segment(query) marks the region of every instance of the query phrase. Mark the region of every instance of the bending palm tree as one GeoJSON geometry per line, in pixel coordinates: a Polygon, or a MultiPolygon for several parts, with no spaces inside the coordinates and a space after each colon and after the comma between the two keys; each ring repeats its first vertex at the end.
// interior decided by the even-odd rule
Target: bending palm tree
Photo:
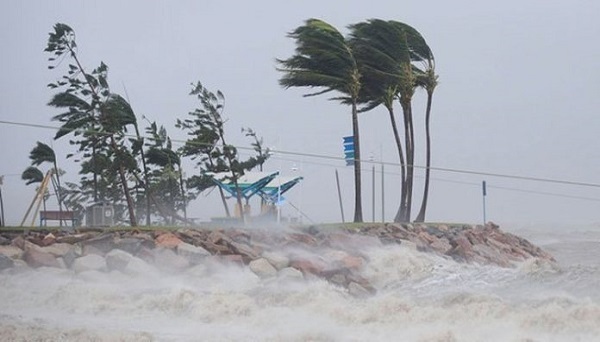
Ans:
{"type": "Polygon", "coordinates": [[[430,54],[430,50],[421,35],[413,28],[406,24],[394,21],[385,21],[377,19],[373,19],[368,21],[352,25],[351,43],[360,63],[364,86],[361,91],[360,101],[366,105],[361,111],[366,111],[374,108],[383,103],[389,113],[401,165],[401,199],[399,208],[394,221],[409,221],[412,202],[414,151],[414,132],[412,120],[412,107],[411,103],[416,81],[416,77],[412,62],[421,61],[430,54]],[[403,149],[393,110],[393,100],[398,97],[403,110],[403,115],[405,146],[405,153],[403,149]]]}
{"type": "Polygon", "coordinates": [[[426,171],[423,197],[420,210],[415,221],[424,223],[427,205],[430,176],[431,156],[430,122],[430,118],[433,93],[438,83],[438,77],[435,73],[435,65],[432,55],[428,60],[428,68],[418,79],[419,85],[425,88],[427,93],[426,122],[426,171]]]}
{"type": "Polygon", "coordinates": [[[352,126],[353,130],[355,158],[354,163],[355,189],[355,205],[354,222],[362,222],[361,174],[360,165],[360,143],[358,121],[357,103],[361,86],[360,75],[356,59],[349,43],[339,31],[329,24],[319,19],[309,19],[303,24],[288,35],[296,41],[295,55],[286,60],[277,60],[281,67],[277,69],[285,74],[279,81],[284,88],[297,87],[316,87],[325,89],[314,93],[307,94],[304,96],[313,96],[335,91],[341,92],[344,96],[334,98],[352,106],[352,126]]]}

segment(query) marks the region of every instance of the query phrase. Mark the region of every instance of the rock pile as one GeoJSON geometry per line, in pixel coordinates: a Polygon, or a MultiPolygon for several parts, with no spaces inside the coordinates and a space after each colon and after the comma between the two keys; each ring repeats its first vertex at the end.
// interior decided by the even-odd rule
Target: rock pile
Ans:
{"type": "Polygon", "coordinates": [[[490,222],[484,226],[468,225],[452,225],[440,224],[436,225],[426,224],[388,224],[373,226],[367,226],[360,228],[358,233],[376,236],[384,243],[401,243],[409,241],[415,244],[418,250],[446,255],[459,262],[475,262],[483,264],[492,264],[504,267],[510,267],[515,263],[532,257],[545,260],[555,261],[551,255],[523,238],[504,232],[496,225],[490,222]]]}
{"type": "Polygon", "coordinates": [[[485,226],[459,226],[412,224],[367,224],[359,227],[331,227],[315,226],[274,230],[229,228],[224,229],[185,228],[174,230],[142,231],[138,230],[106,231],[101,230],[71,233],[58,231],[30,232],[26,235],[6,232],[0,234],[0,270],[22,267],[53,267],[69,269],[77,273],[88,271],[116,271],[134,275],[148,272],[150,268],[157,268],[167,273],[180,272],[208,262],[231,263],[247,267],[260,278],[307,279],[318,277],[348,289],[351,294],[362,297],[376,291],[361,273],[367,261],[367,256],[361,251],[386,244],[408,244],[419,250],[437,253],[464,262],[476,262],[508,267],[514,263],[531,257],[552,260],[551,256],[526,240],[500,230],[491,223],[485,226]]]}

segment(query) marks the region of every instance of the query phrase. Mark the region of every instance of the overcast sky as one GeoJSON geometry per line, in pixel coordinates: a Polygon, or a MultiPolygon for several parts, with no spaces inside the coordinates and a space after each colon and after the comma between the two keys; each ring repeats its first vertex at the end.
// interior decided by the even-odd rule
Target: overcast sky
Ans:
{"type": "MultiPolygon", "coordinates": [[[[324,19],[345,33],[348,25],[371,18],[391,19],[404,22],[420,30],[435,54],[440,83],[434,97],[432,116],[433,151],[432,166],[438,167],[600,184],[600,46],[596,43],[600,32],[600,2],[592,0],[554,1],[344,1],[118,1],[0,1],[0,95],[0,120],[56,126],[49,118],[58,113],[46,105],[53,93],[46,85],[62,75],[60,71],[47,69],[47,54],[43,52],[53,24],[63,22],[75,29],[81,60],[89,71],[103,61],[109,66],[109,81],[114,92],[125,95],[125,89],[139,120],[144,116],[166,126],[173,139],[185,139],[185,135],[174,127],[174,121],[199,106],[189,94],[191,82],[201,81],[209,89],[222,91],[226,97],[227,132],[231,142],[243,146],[249,143],[239,132],[242,127],[253,127],[268,145],[284,151],[303,152],[342,157],[341,137],[351,133],[350,109],[324,97],[302,98],[305,89],[283,90],[278,84],[279,73],[275,70],[275,58],[287,58],[293,53],[294,42],[285,35],[311,17],[324,19]]],[[[487,218],[498,223],[561,222],[600,223],[600,187],[587,187],[433,171],[427,220],[436,221],[480,222],[482,218],[481,180],[488,181],[487,218]]],[[[289,193],[288,199],[315,221],[340,221],[334,172],[339,169],[346,217],[352,218],[353,194],[352,169],[340,161],[277,154],[268,164],[269,169],[304,175],[304,183],[289,193]]],[[[73,149],[65,141],[52,142],[53,131],[0,123],[0,175],[5,175],[2,188],[7,224],[18,224],[34,194],[34,186],[26,187],[19,174],[29,165],[28,153],[38,140],[55,146],[68,181],[77,181],[79,166],[63,157],[73,149]]],[[[380,108],[360,116],[363,158],[398,163],[386,110],[380,108]]],[[[385,168],[385,220],[392,220],[399,200],[398,169],[388,164],[385,168]]],[[[224,214],[216,198],[211,195],[192,202],[189,215],[204,220],[224,214]]],[[[417,151],[423,149],[424,92],[420,91],[414,99],[417,151]]],[[[371,165],[364,165],[363,207],[365,219],[371,220],[371,165]]],[[[381,219],[381,173],[376,174],[377,221],[381,219]]],[[[420,204],[423,171],[417,171],[415,215],[420,204]]],[[[297,215],[289,206],[284,209],[285,215],[297,215]]],[[[415,165],[425,165],[422,152],[415,165]]],[[[186,175],[197,172],[189,165],[186,175]]]]}

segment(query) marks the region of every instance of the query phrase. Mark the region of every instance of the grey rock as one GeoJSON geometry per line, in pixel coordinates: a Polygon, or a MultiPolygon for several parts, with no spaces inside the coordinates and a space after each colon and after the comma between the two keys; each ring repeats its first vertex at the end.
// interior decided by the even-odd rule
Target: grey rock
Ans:
{"type": "Polygon", "coordinates": [[[192,264],[197,264],[201,262],[204,258],[212,254],[202,247],[192,245],[184,242],[181,242],[176,248],[177,254],[188,259],[192,264]]]}
{"type": "Polygon", "coordinates": [[[370,292],[362,286],[358,284],[355,282],[351,282],[348,286],[348,290],[351,295],[362,298],[370,296],[370,292]]]}
{"type": "Polygon", "coordinates": [[[137,238],[123,238],[114,241],[114,247],[124,251],[132,255],[136,255],[140,250],[142,247],[142,240],[137,238]]]}
{"type": "Polygon", "coordinates": [[[89,254],[76,259],[72,264],[72,268],[76,273],[80,273],[86,271],[102,271],[106,269],[106,264],[105,259],[101,256],[94,254],[89,254]]]}
{"type": "Polygon", "coordinates": [[[21,258],[23,254],[23,250],[22,250],[16,246],[8,245],[4,245],[6,246],[0,246],[0,255],[3,255],[12,259],[19,259],[21,258]]]}
{"type": "Polygon", "coordinates": [[[290,262],[289,258],[282,254],[275,252],[264,252],[261,256],[265,259],[273,266],[278,270],[284,269],[284,268],[288,267],[290,262]]]}
{"type": "Polygon", "coordinates": [[[119,249],[114,249],[106,254],[105,259],[107,267],[109,271],[115,270],[120,271],[124,271],[129,263],[133,257],[131,254],[119,249]]]}
{"type": "Polygon", "coordinates": [[[71,268],[73,264],[74,260],[81,256],[74,250],[76,249],[72,249],[70,250],[62,256],[62,258],[67,268],[71,268]]]}
{"type": "Polygon", "coordinates": [[[143,260],[137,257],[133,257],[128,263],[126,267],[123,271],[123,273],[134,276],[147,275],[153,275],[157,273],[157,269],[143,260]]]}
{"type": "Polygon", "coordinates": [[[54,243],[54,244],[44,247],[41,248],[42,251],[49,253],[55,256],[56,257],[61,257],[67,253],[75,248],[74,246],[66,243],[54,243]]]}
{"type": "Polygon", "coordinates": [[[250,262],[249,265],[250,269],[257,275],[262,278],[266,278],[273,277],[277,275],[277,270],[267,260],[263,258],[259,258],[250,262]]]}
{"type": "Polygon", "coordinates": [[[0,270],[2,270],[13,267],[14,265],[14,260],[2,254],[0,254],[0,270]]]}
{"type": "Polygon", "coordinates": [[[303,280],[304,278],[302,272],[295,268],[291,267],[287,267],[282,269],[278,272],[278,277],[283,280],[303,280]]]}

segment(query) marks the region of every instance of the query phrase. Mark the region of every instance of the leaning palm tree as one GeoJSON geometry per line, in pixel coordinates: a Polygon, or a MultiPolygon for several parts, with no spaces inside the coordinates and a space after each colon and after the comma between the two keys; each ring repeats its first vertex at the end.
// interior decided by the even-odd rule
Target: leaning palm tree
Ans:
{"type": "Polygon", "coordinates": [[[355,192],[355,205],[354,222],[362,222],[362,214],[360,145],[357,104],[361,83],[358,65],[348,40],[334,27],[323,21],[315,18],[306,20],[305,24],[292,31],[288,36],[296,41],[295,55],[287,59],[277,61],[280,66],[278,70],[285,73],[279,82],[284,88],[297,87],[323,88],[321,90],[304,96],[313,96],[336,91],[343,95],[332,99],[351,105],[355,155],[354,164],[355,192]]]}
{"type": "Polygon", "coordinates": [[[427,60],[427,69],[417,77],[417,83],[426,90],[427,94],[426,119],[425,123],[426,127],[426,162],[425,179],[424,190],[421,207],[415,221],[420,222],[424,222],[425,218],[428,198],[430,176],[431,160],[431,149],[430,126],[430,118],[433,95],[435,89],[438,83],[438,76],[435,72],[435,64],[432,54],[427,60]]]}
{"type": "Polygon", "coordinates": [[[361,110],[366,111],[374,108],[381,104],[385,106],[389,113],[401,165],[401,199],[399,208],[394,221],[409,221],[412,203],[412,194],[414,171],[414,132],[412,116],[412,98],[414,94],[416,83],[416,70],[412,63],[418,61],[422,61],[430,54],[430,50],[420,33],[410,26],[396,21],[385,21],[377,19],[371,19],[351,26],[351,44],[359,61],[363,78],[363,84],[360,101],[366,105],[361,110]],[[403,115],[405,146],[405,154],[403,150],[393,111],[393,101],[398,98],[403,111],[403,115]]]}
{"type": "Polygon", "coordinates": [[[62,213],[62,205],[63,199],[61,194],[61,190],[60,173],[57,164],[57,159],[54,151],[51,147],[46,144],[42,143],[38,141],[35,147],[31,150],[29,158],[32,162],[32,166],[38,166],[45,162],[52,163],[54,170],[53,174],[55,175],[56,179],[56,192],[59,209],[62,213]]]}

